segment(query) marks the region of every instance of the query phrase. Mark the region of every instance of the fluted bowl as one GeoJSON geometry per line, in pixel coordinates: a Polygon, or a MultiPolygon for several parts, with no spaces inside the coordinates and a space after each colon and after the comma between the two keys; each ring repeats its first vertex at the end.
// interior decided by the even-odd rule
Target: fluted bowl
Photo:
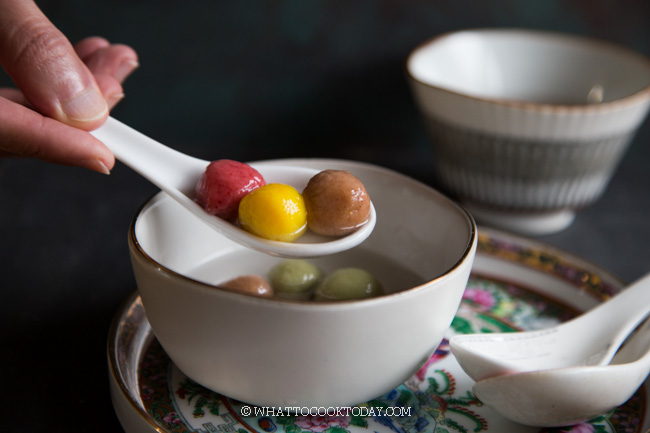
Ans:
{"type": "Polygon", "coordinates": [[[578,210],[592,203],[601,196],[638,128],[646,117],[650,103],[650,60],[624,47],[574,35],[519,29],[476,29],[445,34],[426,41],[413,50],[407,61],[407,77],[435,151],[435,168],[441,182],[448,192],[466,205],[478,221],[527,234],[543,234],[558,231],[570,225],[578,210]]]}

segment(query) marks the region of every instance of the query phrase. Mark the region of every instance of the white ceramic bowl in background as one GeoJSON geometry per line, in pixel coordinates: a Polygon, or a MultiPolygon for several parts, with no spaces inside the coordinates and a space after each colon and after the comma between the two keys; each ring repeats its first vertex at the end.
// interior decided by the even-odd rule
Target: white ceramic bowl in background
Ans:
{"type": "Polygon", "coordinates": [[[577,211],[600,197],[637,129],[646,117],[650,103],[650,62],[646,57],[614,44],[571,35],[519,29],[477,29],[444,34],[423,43],[410,54],[407,64],[409,82],[434,146],[437,173],[446,188],[468,207],[478,221],[527,234],[543,234],[560,230],[571,224],[577,211]]]}
{"type": "Polygon", "coordinates": [[[255,273],[262,275],[280,259],[243,248],[206,227],[163,193],[156,195],[139,212],[130,230],[129,241],[134,273],[147,317],[156,336],[172,360],[186,375],[208,388],[241,401],[262,406],[336,407],[362,403],[393,389],[417,371],[438,346],[458,307],[471,269],[477,242],[476,225],[468,212],[433,189],[397,173],[370,165],[332,160],[283,160],[278,163],[348,170],[364,182],[377,210],[378,222],[373,234],[361,245],[347,252],[320,259],[316,262],[326,271],[342,266],[357,266],[367,268],[391,293],[374,299],[328,303],[261,298],[216,288],[212,285],[240,275],[255,273]]]}

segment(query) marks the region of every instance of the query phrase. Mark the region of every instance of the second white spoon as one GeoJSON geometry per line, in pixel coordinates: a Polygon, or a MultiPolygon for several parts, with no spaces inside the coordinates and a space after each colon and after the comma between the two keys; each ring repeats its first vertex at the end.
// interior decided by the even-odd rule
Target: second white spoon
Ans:
{"type": "Polygon", "coordinates": [[[645,380],[650,372],[650,320],[646,320],[643,326],[629,339],[612,360],[611,365],[572,367],[507,375],[490,378],[476,383],[473,388],[474,393],[480,401],[505,417],[521,424],[540,427],[554,427],[571,425],[587,421],[595,417],[606,413],[628,401],[645,380]]]}
{"type": "MultiPolygon", "coordinates": [[[[372,203],[368,222],[349,235],[337,238],[321,236],[308,232],[293,243],[268,240],[245,231],[233,224],[215,216],[209,214],[193,200],[195,185],[210,162],[189,156],[166,146],[133,129],[113,118],[109,117],[103,126],[90,132],[111,150],[117,159],[150,181],[177,201],[201,220],[233,241],[253,249],[272,255],[290,258],[303,258],[324,256],[340,252],[356,246],[362,242],[371,234],[376,222],[376,213],[372,203]]],[[[299,167],[270,165],[264,164],[259,165],[251,164],[263,176],[267,183],[281,183],[291,185],[301,192],[311,177],[318,173],[317,170],[299,167]]]]}
{"type": "Polygon", "coordinates": [[[455,336],[450,339],[450,348],[464,371],[477,382],[484,379],[500,375],[584,365],[605,365],[610,361],[622,343],[650,312],[650,273],[642,278],[607,301],[574,319],[551,328],[534,331],[506,333],[467,334],[455,336]]]}

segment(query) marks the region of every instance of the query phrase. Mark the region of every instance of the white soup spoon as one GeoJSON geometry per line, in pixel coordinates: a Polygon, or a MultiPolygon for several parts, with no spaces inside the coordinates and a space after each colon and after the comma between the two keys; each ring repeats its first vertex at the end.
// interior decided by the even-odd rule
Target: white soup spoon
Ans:
{"type": "MultiPolygon", "coordinates": [[[[196,184],[210,162],[183,154],[152,139],[109,116],[105,124],[90,133],[103,142],[112,152],[116,158],[150,181],[177,201],[202,221],[233,241],[248,247],[271,255],[290,258],[303,258],[324,256],[347,250],[360,244],[371,234],[376,222],[376,213],[372,203],[368,222],[351,234],[341,237],[328,237],[317,235],[309,231],[293,243],[268,240],[247,232],[235,225],[220,218],[209,214],[193,200],[196,184]]],[[[267,183],[281,183],[291,185],[301,192],[311,177],[318,173],[318,170],[308,168],[265,164],[250,164],[263,176],[267,183]]]]}
{"type": "Polygon", "coordinates": [[[598,366],[583,366],[530,372],[494,377],[476,383],[473,388],[473,392],[479,400],[506,418],[522,424],[540,427],[555,427],[572,425],[584,422],[606,413],[628,401],[645,380],[650,372],[650,320],[646,320],[636,333],[630,337],[614,357],[610,365],[598,366]]]}
{"type": "Polygon", "coordinates": [[[615,353],[628,336],[650,312],[650,274],[647,274],[606,302],[571,320],[551,328],[534,331],[506,333],[469,334],[453,336],[450,340],[450,348],[464,371],[477,382],[481,380],[500,375],[584,365],[604,365],[610,362],[615,353]]]}

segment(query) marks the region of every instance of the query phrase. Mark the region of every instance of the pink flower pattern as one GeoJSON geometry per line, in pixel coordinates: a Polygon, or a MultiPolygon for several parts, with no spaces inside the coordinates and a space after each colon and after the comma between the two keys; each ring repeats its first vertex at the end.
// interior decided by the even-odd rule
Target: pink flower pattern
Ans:
{"type": "Polygon", "coordinates": [[[325,415],[321,416],[317,415],[310,415],[308,416],[298,416],[295,420],[295,424],[304,430],[310,431],[316,433],[320,433],[331,427],[338,427],[345,428],[349,426],[350,422],[349,417],[345,416],[331,416],[325,415]]]}
{"type": "Polygon", "coordinates": [[[470,288],[469,286],[465,291],[463,295],[463,299],[470,301],[475,304],[481,307],[481,309],[488,310],[494,307],[496,301],[493,295],[485,290],[470,288]]]}
{"type": "Polygon", "coordinates": [[[178,425],[182,423],[181,419],[179,418],[177,413],[175,412],[170,412],[165,416],[163,417],[163,421],[166,423],[170,424],[174,424],[178,425]]]}

